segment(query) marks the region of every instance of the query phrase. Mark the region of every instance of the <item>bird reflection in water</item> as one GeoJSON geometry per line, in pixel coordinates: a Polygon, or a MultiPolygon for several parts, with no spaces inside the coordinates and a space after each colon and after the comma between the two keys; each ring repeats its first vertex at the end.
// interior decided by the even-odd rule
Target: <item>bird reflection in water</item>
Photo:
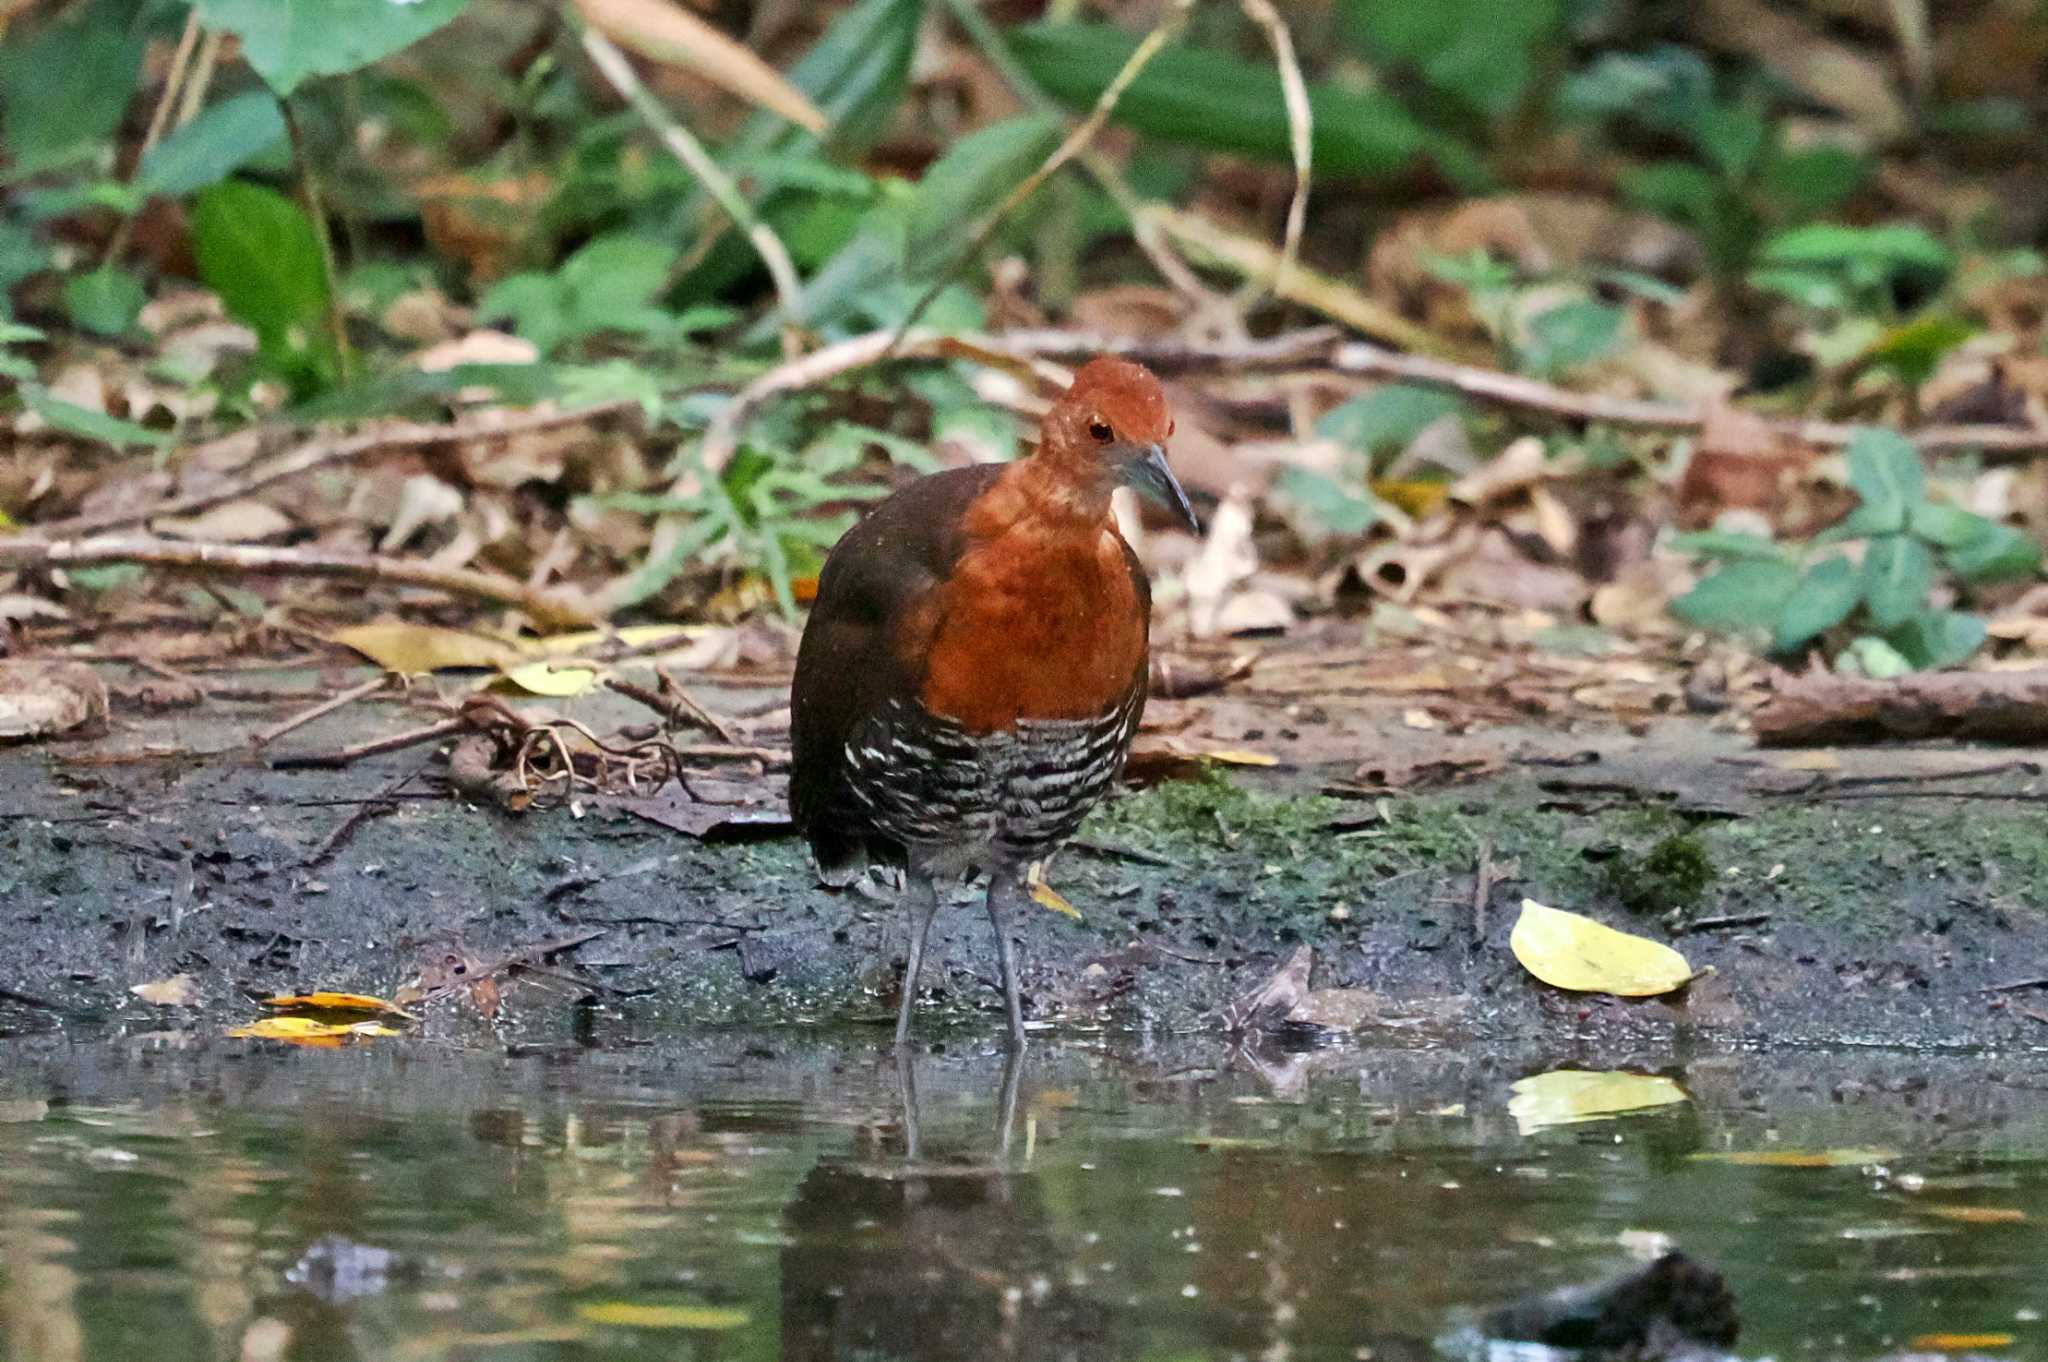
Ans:
{"type": "Polygon", "coordinates": [[[1021,1051],[1008,1055],[995,1108],[998,1129],[949,1154],[944,1131],[927,1131],[919,1103],[914,1059],[900,1050],[896,1059],[904,1113],[902,1158],[885,1162],[823,1162],[806,1177],[783,1213],[786,1246],[781,1257],[783,1358],[788,1362],[869,1362],[873,1359],[1013,1359],[1032,1362],[1108,1357],[1110,1315],[1104,1304],[1069,1283],[1072,1249],[1054,1231],[1042,1186],[1025,1158],[1019,1168],[1010,1148],[1023,1066],[1021,1051]]]}

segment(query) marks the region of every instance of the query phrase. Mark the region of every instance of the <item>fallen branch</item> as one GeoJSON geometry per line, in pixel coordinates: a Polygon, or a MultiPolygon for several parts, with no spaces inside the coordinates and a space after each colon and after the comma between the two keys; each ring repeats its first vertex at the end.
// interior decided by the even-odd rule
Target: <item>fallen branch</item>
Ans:
{"type": "Polygon", "coordinates": [[[390,681],[389,675],[381,673],[375,677],[264,729],[252,737],[250,747],[259,749],[303,726],[383,689],[390,681]]]}
{"type": "Polygon", "coordinates": [[[327,576],[360,582],[429,589],[523,610],[539,624],[575,628],[595,623],[599,615],[590,604],[566,595],[534,588],[498,574],[466,569],[442,568],[426,563],[381,556],[300,548],[185,542],[142,536],[110,536],[54,541],[18,536],[0,538],[0,568],[90,567],[125,563],[206,573],[246,576],[327,576]]]}
{"type": "MultiPolygon", "coordinates": [[[[614,401],[575,409],[522,412],[489,422],[440,424],[406,423],[386,425],[349,435],[317,437],[235,479],[207,491],[167,500],[150,506],[34,526],[37,536],[52,540],[77,538],[129,527],[161,517],[190,515],[249,496],[273,484],[320,469],[381,453],[496,439],[583,422],[639,407],[637,401],[614,401]]],[[[258,452],[294,434],[288,427],[240,431],[194,448],[183,455],[186,462],[207,462],[210,458],[253,445],[258,452]]]]}
{"type": "Polygon", "coordinates": [[[269,766],[274,770],[313,769],[340,769],[371,757],[405,749],[461,733],[472,726],[466,718],[458,717],[328,752],[281,755],[270,759],[269,766]]]}
{"type": "Polygon", "coordinates": [[[1935,738],[2035,745],[2048,742],[2048,669],[2015,672],[1924,673],[1884,681],[1826,673],[1780,674],[1774,681],[1772,696],[1752,716],[1753,731],[1761,747],[1801,747],[1920,740],[1935,738]]]}

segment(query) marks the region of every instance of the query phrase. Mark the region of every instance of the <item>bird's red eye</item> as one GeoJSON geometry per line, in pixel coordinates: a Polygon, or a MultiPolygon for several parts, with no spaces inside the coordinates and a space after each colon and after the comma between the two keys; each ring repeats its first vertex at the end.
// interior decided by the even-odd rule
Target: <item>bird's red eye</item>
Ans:
{"type": "Polygon", "coordinates": [[[1088,432],[1092,438],[1101,443],[1110,443],[1114,437],[1113,429],[1109,424],[1098,419],[1090,422],[1088,426],[1088,432]]]}

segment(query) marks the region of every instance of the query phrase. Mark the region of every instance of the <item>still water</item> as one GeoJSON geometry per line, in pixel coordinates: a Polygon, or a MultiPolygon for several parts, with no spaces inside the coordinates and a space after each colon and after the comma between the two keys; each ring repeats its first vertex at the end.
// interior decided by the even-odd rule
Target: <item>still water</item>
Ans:
{"type": "Polygon", "coordinates": [[[1514,1085],[1555,1061],[1367,1050],[1253,1058],[1210,1045],[1039,1044],[1017,1070],[977,1047],[900,1064],[873,1036],[713,1033],[636,1046],[481,1053],[401,1040],[325,1052],[180,1037],[48,1037],[0,1042],[0,1349],[21,1361],[223,1359],[1333,1359],[1415,1357],[1484,1308],[1536,1290],[1606,1276],[1671,1243],[1725,1271],[1741,1303],[1743,1357],[1870,1359],[1930,1335],[1970,1335],[2001,1357],[2048,1357],[2048,1066],[1972,1057],[1753,1055],[1661,1062],[1669,1099],[1652,1112],[1564,1125],[1514,1099],[1514,1085]]]}

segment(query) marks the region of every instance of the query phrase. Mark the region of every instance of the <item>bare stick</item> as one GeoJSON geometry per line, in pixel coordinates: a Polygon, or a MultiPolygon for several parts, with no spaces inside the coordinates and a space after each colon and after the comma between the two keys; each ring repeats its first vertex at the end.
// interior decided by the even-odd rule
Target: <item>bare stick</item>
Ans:
{"type": "Polygon", "coordinates": [[[924,291],[895,332],[896,342],[904,340],[961,267],[979,258],[996,231],[1050,176],[1091,145],[1128,88],[1163,47],[1178,35],[1193,7],[1194,0],[1173,0],[1172,7],[1144,37],[1097,99],[1088,116],[1075,126],[1051,155],[1004,197],[973,235],[965,252],[924,291]]]}
{"type": "Polygon", "coordinates": [[[242,576],[322,576],[434,590],[520,609],[542,623],[554,626],[588,626],[598,618],[590,604],[562,593],[540,591],[502,575],[474,570],[443,568],[420,562],[382,556],[297,548],[188,542],[141,536],[103,536],[83,539],[51,541],[20,537],[0,537],[0,566],[11,568],[84,567],[121,563],[242,576]]]}
{"type": "Polygon", "coordinates": [[[342,768],[367,758],[405,749],[458,734],[473,726],[468,719],[458,717],[325,753],[288,754],[270,758],[269,765],[274,770],[342,768]]]}
{"type": "Polygon", "coordinates": [[[1240,0],[1244,14],[1265,30],[1279,71],[1288,121],[1295,182],[1284,229],[1282,246],[1269,287],[1284,298],[1290,288],[1304,229],[1312,167],[1312,111],[1305,82],[1293,46],[1290,30],[1269,0],[1240,0]]]}
{"type": "Polygon", "coordinates": [[[302,869],[315,868],[330,858],[353,834],[369,818],[394,812],[398,806],[396,797],[408,784],[426,769],[423,764],[415,767],[384,787],[378,794],[361,802],[322,842],[315,850],[300,863],[302,869]]]}
{"type": "Polygon", "coordinates": [[[283,118],[296,169],[297,186],[302,206],[316,239],[326,290],[326,319],[342,381],[347,382],[353,377],[354,355],[347,334],[345,312],[330,227],[323,209],[318,184],[309,149],[291,99],[281,97],[277,102],[283,118]]]}
{"type": "Polygon", "coordinates": [[[737,186],[689,130],[677,121],[639,79],[628,59],[606,36],[592,27],[582,26],[581,41],[586,52],[606,80],[685,168],[696,177],[747,237],[767,269],[785,317],[793,323],[799,316],[801,286],[793,263],[780,239],[756,216],[737,186]]]}
{"type": "Polygon", "coordinates": [[[612,677],[603,682],[606,687],[653,710],[672,726],[688,724],[706,730],[726,745],[739,746],[739,740],[727,727],[719,722],[679,688],[663,694],[622,678],[612,677]]]}
{"type": "MultiPolygon", "coordinates": [[[[189,13],[168,68],[164,85],[153,110],[136,162],[136,169],[139,174],[142,162],[162,138],[188,73],[201,32],[197,7],[189,13]]],[[[102,257],[102,265],[113,266],[124,255],[133,233],[138,213],[132,210],[125,214],[110,239],[102,257]]]]}
{"type": "Polygon", "coordinates": [[[251,739],[250,746],[255,749],[261,749],[277,739],[382,689],[390,682],[389,674],[379,674],[371,679],[261,731],[251,739]]]}
{"type": "MultiPolygon", "coordinates": [[[[86,536],[138,524],[160,517],[189,515],[245,497],[274,484],[322,468],[385,452],[494,439],[588,421],[639,407],[636,401],[620,400],[575,409],[522,412],[499,421],[433,425],[414,422],[386,425],[351,435],[316,438],[238,478],[207,491],[105,515],[53,522],[35,527],[38,534],[51,538],[86,536]]],[[[204,461],[215,451],[237,450],[252,443],[259,447],[292,434],[289,430],[251,430],[230,435],[186,451],[186,460],[204,461]]]]}

